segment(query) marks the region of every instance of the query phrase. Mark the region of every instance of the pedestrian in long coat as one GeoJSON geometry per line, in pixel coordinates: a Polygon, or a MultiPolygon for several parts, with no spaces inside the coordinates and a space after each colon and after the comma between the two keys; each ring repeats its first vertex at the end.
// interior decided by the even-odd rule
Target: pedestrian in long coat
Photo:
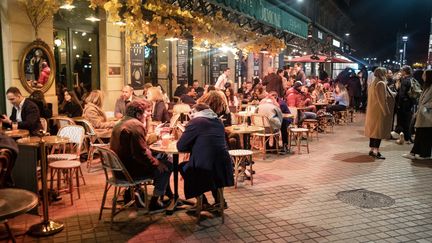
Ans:
{"type": "Polygon", "coordinates": [[[416,133],[414,141],[414,145],[410,153],[411,154],[404,154],[403,157],[411,159],[430,159],[432,150],[432,70],[430,69],[424,71],[422,78],[424,82],[423,86],[424,90],[419,99],[418,108],[416,114],[416,119],[415,123],[416,133]]]}
{"type": "Polygon", "coordinates": [[[228,147],[225,139],[224,126],[215,113],[205,104],[198,104],[194,109],[193,117],[187,125],[184,132],[178,141],[177,148],[179,152],[190,152],[190,157],[189,161],[180,165],[180,171],[184,179],[184,192],[186,198],[196,197],[208,191],[212,191],[214,197],[218,188],[228,187],[234,185],[232,160],[228,152],[228,147]]]}
{"type": "Polygon", "coordinates": [[[392,127],[392,119],[394,110],[395,98],[395,94],[388,87],[386,83],[386,68],[379,67],[374,71],[375,78],[370,85],[368,89],[368,98],[365,125],[365,136],[369,137],[370,141],[369,145],[370,149],[369,155],[378,159],[386,159],[380,154],[379,149],[381,140],[389,138],[392,127]]]}

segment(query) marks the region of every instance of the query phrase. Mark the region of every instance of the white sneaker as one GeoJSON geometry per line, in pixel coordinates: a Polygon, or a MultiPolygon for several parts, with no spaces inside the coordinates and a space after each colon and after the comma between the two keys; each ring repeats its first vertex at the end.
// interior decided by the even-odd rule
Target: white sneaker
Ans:
{"type": "Polygon", "coordinates": [[[416,156],[414,154],[410,153],[408,154],[403,154],[402,157],[413,160],[414,159],[416,159],[416,156]]]}
{"type": "Polygon", "coordinates": [[[399,135],[399,139],[396,140],[396,144],[403,145],[405,143],[404,136],[403,132],[402,131],[399,135]]]}
{"type": "Polygon", "coordinates": [[[429,160],[432,158],[430,157],[422,157],[418,155],[415,155],[415,159],[418,160],[429,160]]]}
{"type": "Polygon", "coordinates": [[[399,134],[394,131],[391,131],[391,135],[392,139],[398,139],[399,138],[399,134]]]}

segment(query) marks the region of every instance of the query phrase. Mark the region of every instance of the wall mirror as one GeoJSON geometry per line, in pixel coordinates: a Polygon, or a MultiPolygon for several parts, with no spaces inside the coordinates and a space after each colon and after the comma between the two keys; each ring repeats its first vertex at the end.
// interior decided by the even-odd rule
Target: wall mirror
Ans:
{"type": "Polygon", "coordinates": [[[39,39],[28,45],[23,51],[21,55],[19,60],[19,64],[18,68],[20,80],[24,88],[30,93],[36,90],[42,90],[40,91],[45,92],[50,88],[54,81],[55,77],[56,69],[54,57],[50,47],[46,43],[39,39]]]}

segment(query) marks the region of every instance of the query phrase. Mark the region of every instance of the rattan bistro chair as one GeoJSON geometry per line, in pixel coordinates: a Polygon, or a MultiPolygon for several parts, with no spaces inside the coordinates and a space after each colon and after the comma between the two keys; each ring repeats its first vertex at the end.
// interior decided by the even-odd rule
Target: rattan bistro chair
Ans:
{"type": "MultiPolygon", "coordinates": [[[[54,172],[59,169],[66,169],[70,166],[77,169],[77,175],[82,179],[84,186],[86,183],[80,166],[80,162],[79,160],[84,139],[84,128],[80,126],[76,125],[68,125],[60,128],[57,135],[61,137],[65,137],[69,139],[69,143],[63,146],[63,153],[48,154],[47,158],[54,172]]],[[[54,175],[52,170],[51,180],[53,180],[54,175]]]]}
{"type": "Polygon", "coordinates": [[[83,118],[76,118],[75,121],[77,124],[83,126],[86,132],[86,137],[88,144],[87,171],[90,173],[94,162],[94,155],[97,149],[97,148],[104,147],[109,147],[109,144],[104,143],[100,137],[98,135],[92,125],[89,121],[83,118]]]}
{"type": "Polygon", "coordinates": [[[273,129],[270,124],[268,117],[261,115],[257,114],[253,114],[251,117],[251,124],[254,126],[263,127],[264,131],[262,132],[252,133],[252,137],[251,139],[253,142],[253,147],[257,147],[261,150],[263,151],[263,158],[265,161],[266,157],[266,153],[267,151],[266,144],[272,140],[275,144],[277,154],[279,151],[279,140],[280,134],[279,130],[273,129]],[[260,146],[256,146],[256,142],[261,142],[260,146]]]}
{"type": "Polygon", "coordinates": [[[145,210],[148,212],[149,210],[149,203],[147,189],[147,185],[152,184],[152,179],[135,180],[131,177],[129,173],[115,152],[108,148],[102,147],[97,148],[101,156],[101,161],[105,176],[106,180],[100,211],[99,216],[100,221],[102,217],[102,213],[104,209],[111,209],[111,220],[110,218],[111,227],[114,220],[114,216],[130,206],[135,205],[135,201],[136,199],[134,190],[139,186],[144,195],[145,210]],[[118,197],[119,197],[122,188],[130,188],[131,197],[131,201],[126,204],[124,204],[121,208],[117,208],[118,197]],[[114,187],[114,192],[112,200],[112,207],[110,208],[105,207],[105,205],[107,194],[111,187],[114,187]],[[120,173],[124,178],[117,178],[120,173]]]}

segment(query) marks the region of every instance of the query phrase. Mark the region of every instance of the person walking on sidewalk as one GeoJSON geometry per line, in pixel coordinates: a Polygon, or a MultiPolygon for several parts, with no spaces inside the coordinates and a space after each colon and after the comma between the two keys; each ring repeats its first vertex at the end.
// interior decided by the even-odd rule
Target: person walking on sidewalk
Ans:
{"type": "Polygon", "coordinates": [[[388,87],[386,83],[386,68],[380,67],[374,71],[374,79],[368,89],[368,95],[365,125],[365,136],[369,137],[370,141],[369,145],[370,149],[369,155],[377,159],[385,159],[379,151],[380,144],[382,139],[389,138],[392,126],[391,125],[393,115],[395,99],[395,94],[388,87]]]}
{"type": "Polygon", "coordinates": [[[414,145],[410,153],[402,155],[404,157],[410,159],[419,159],[419,160],[431,158],[432,142],[432,69],[429,69],[423,72],[423,81],[424,79],[423,90],[424,90],[419,99],[418,109],[416,113],[416,119],[415,126],[416,132],[414,141],[414,145]]]}

